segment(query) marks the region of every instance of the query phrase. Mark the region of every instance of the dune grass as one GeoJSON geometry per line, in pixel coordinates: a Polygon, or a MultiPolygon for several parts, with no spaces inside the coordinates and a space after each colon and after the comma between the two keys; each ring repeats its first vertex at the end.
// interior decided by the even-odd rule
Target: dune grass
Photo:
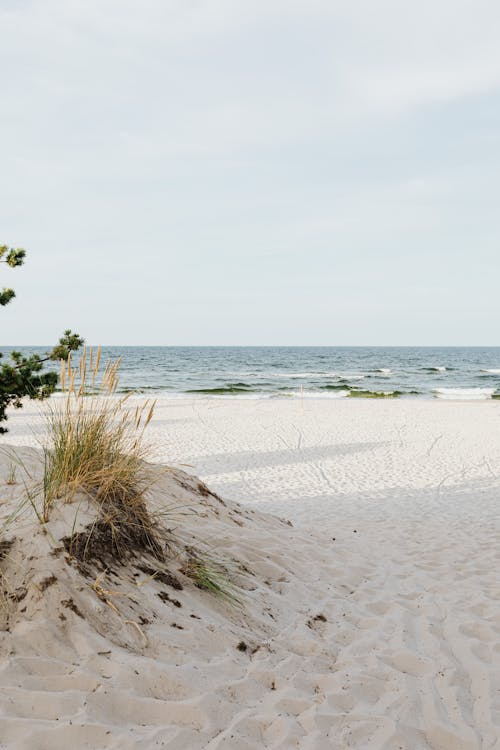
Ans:
{"type": "Polygon", "coordinates": [[[238,589],[228,578],[221,565],[212,559],[206,556],[201,556],[193,551],[191,551],[187,561],[184,565],[182,571],[185,575],[192,579],[198,588],[207,591],[215,596],[228,602],[234,605],[239,605],[243,603],[238,595],[238,589]]]}
{"type": "Polygon", "coordinates": [[[46,436],[43,443],[43,482],[34,482],[29,470],[18,456],[15,463],[22,467],[29,481],[24,482],[25,495],[22,507],[16,513],[31,505],[46,533],[51,536],[50,520],[56,507],[62,504],[75,504],[74,516],[66,535],[59,540],[82,570],[90,571],[88,564],[107,567],[111,559],[121,561],[145,553],[159,561],[161,568],[154,575],[169,575],[162,567],[168,558],[182,560],[181,572],[188,576],[196,586],[233,605],[240,605],[239,590],[227,577],[226,568],[212,556],[192,547],[182,549],[173,529],[165,527],[165,519],[171,520],[175,515],[196,514],[191,505],[162,504],[149,511],[146,501],[151,489],[161,475],[161,468],[148,465],[149,450],[144,438],[145,432],[154,414],[155,402],[147,401],[136,407],[130,404],[129,394],[118,394],[120,359],[101,368],[101,350],[84,349],[79,364],[73,367],[71,359],[62,364],[61,380],[62,394],[48,403],[46,436]],[[79,521],[81,508],[87,509],[88,502],[97,508],[85,527],[79,521]]]}
{"type": "MultiPolygon", "coordinates": [[[[152,521],[146,508],[145,496],[151,481],[145,462],[149,452],[144,442],[144,431],[153,417],[155,402],[146,401],[141,407],[130,407],[128,396],[117,396],[119,360],[107,364],[102,373],[100,369],[101,352],[88,349],[83,351],[78,368],[73,367],[71,360],[62,364],[61,381],[63,397],[52,401],[47,422],[48,439],[44,449],[43,502],[43,521],[48,522],[54,503],[60,500],[66,503],[73,502],[77,493],[89,497],[99,508],[98,519],[93,527],[94,537],[88,536],[84,549],[89,552],[93,542],[110,546],[116,555],[128,547],[142,547],[159,552],[152,521]]],[[[80,536],[78,548],[85,542],[80,536]]]]}

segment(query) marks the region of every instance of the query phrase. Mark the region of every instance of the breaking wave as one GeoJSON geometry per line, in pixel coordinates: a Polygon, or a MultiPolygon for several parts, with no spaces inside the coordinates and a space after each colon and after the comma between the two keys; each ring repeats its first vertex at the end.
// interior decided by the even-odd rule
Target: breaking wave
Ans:
{"type": "Polygon", "coordinates": [[[484,400],[492,397],[496,390],[495,388],[438,388],[433,391],[436,397],[441,399],[456,400],[484,400]]]}

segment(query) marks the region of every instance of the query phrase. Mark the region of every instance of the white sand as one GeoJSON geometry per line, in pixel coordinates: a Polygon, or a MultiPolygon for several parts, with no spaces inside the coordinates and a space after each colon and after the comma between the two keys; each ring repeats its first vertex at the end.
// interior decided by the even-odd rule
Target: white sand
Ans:
{"type": "MultiPolygon", "coordinates": [[[[184,464],[224,498],[290,518],[294,529],[266,516],[198,498],[167,475],[163,493],[201,509],[203,517],[181,517],[178,532],[187,539],[201,534],[234,565],[235,581],[247,590],[245,609],[236,611],[186,582],[183,592],[169,592],[183,607],[159,601],[160,583],[149,582],[140,587],[140,603],[134,604],[122,593],[138,596],[131,579],[105,580],[108,591],[120,586],[119,615],[106,605],[72,567],[49,555],[47,538],[26,521],[16,535],[32,540],[33,560],[29,560],[20,541],[3,564],[12,589],[28,588],[22,602],[10,602],[9,627],[0,637],[0,748],[186,748],[322,748],[372,750],[487,750],[500,747],[500,527],[500,402],[215,400],[161,401],[150,432],[158,463],[184,464]],[[36,584],[52,572],[59,580],[42,594],[36,584]],[[61,608],[61,600],[73,599],[84,618],[61,608]],[[139,631],[124,619],[138,622],[139,612],[152,621],[139,631]],[[245,654],[235,648],[242,639],[249,647],[245,654]]],[[[11,420],[8,443],[31,443],[32,406],[11,420]]],[[[21,490],[0,485],[5,501],[21,490]]]]}

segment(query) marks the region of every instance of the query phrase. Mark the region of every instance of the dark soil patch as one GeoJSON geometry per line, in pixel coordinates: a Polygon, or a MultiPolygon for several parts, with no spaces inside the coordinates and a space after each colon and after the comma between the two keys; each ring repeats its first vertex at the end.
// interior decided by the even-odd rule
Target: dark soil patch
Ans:
{"type": "Polygon", "coordinates": [[[199,494],[205,497],[209,496],[212,494],[208,488],[204,483],[200,481],[197,486],[197,490],[199,494]]]}
{"type": "Polygon", "coordinates": [[[63,600],[62,599],[61,604],[68,609],[69,609],[75,614],[80,617],[80,618],[85,619],[83,614],[79,609],[72,599],[67,599],[69,600],[63,600]]]}
{"type": "Polygon", "coordinates": [[[168,571],[162,570],[158,570],[146,565],[136,565],[137,569],[150,576],[155,580],[170,586],[176,590],[180,591],[184,589],[182,585],[175,575],[168,571]]]}
{"type": "Polygon", "coordinates": [[[176,480],[179,485],[184,489],[191,492],[196,492],[203,497],[211,497],[215,499],[223,505],[227,505],[226,504],[221,497],[212,491],[199,479],[194,485],[187,480],[180,477],[176,476],[176,480]]]}
{"type": "Polygon", "coordinates": [[[164,602],[168,602],[172,604],[176,607],[181,608],[182,606],[181,602],[173,598],[171,598],[167,591],[162,591],[158,593],[159,598],[164,602]]]}
{"type": "Polygon", "coordinates": [[[250,570],[246,564],[240,562],[239,563],[237,559],[233,558],[234,562],[236,562],[239,566],[240,571],[241,571],[250,575],[255,576],[255,573],[251,570],[250,570]]]}
{"type": "Polygon", "coordinates": [[[165,557],[164,551],[152,532],[144,526],[126,523],[110,523],[99,521],[88,526],[81,532],[61,539],[67,552],[74,558],[80,562],[124,561],[131,558],[134,554],[147,552],[153,555],[156,559],[163,561],[165,557]]]}
{"type": "Polygon", "coordinates": [[[241,652],[245,652],[248,650],[248,646],[247,645],[244,641],[240,641],[237,646],[237,649],[241,652]]]}
{"type": "Polygon", "coordinates": [[[42,580],[38,585],[39,589],[43,592],[49,587],[56,583],[57,579],[55,575],[51,575],[42,580]]]}
{"type": "Polygon", "coordinates": [[[12,539],[0,541],[0,560],[4,559],[7,556],[15,541],[15,538],[12,538],[12,539]]]}
{"type": "Polygon", "coordinates": [[[9,599],[16,602],[20,602],[26,597],[28,592],[26,587],[21,586],[14,590],[14,591],[9,593],[9,599]]]}
{"type": "MultiPolygon", "coordinates": [[[[65,555],[65,560],[68,565],[76,567],[82,576],[89,578],[95,578],[95,570],[93,570],[92,566],[74,558],[69,555],[65,555]]],[[[105,569],[105,565],[99,565],[100,569],[105,569]]]]}
{"type": "Polygon", "coordinates": [[[210,490],[203,482],[199,481],[197,485],[197,489],[198,493],[204,497],[212,497],[221,503],[221,504],[226,505],[226,504],[219,495],[210,490]]]}
{"type": "Polygon", "coordinates": [[[245,525],[244,522],[236,518],[230,513],[230,517],[233,522],[234,523],[240,527],[242,527],[245,525]]]}
{"type": "Polygon", "coordinates": [[[309,628],[314,629],[317,624],[320,623],[326,623],[327,619],[325,615],[321,614],[317,614],[317,615],[310,619],[306,623],[309,628]]]}

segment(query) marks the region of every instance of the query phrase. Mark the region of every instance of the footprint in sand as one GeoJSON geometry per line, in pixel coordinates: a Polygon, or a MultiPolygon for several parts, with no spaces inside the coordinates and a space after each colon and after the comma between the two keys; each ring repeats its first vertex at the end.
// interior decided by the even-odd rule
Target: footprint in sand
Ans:
{"type": "Polygon", "coordinates": [[[459,626],[459,631],[468,637],[477,639],[481,641],[486,641],[488,642],[494,639],[494,633],[490,627],[476,622],[470,622],[459,626]]]}
{"type": "Polygon", "coordinates": [[[391,655],[391,656],[383,659],[387,664],[404,673],[418,677],[427,675],[433,672],[434,670],[433,662],[426,658],[421,657],[411,652],[401,651],[391,655]]]}
{"type": "Polygon", "coordinates": [[[390,610],[393,605],[388,603],[384,601],[376,601],[368,604],[366,609],[373,613],[377,615],[384,615],[390,610]]]}

